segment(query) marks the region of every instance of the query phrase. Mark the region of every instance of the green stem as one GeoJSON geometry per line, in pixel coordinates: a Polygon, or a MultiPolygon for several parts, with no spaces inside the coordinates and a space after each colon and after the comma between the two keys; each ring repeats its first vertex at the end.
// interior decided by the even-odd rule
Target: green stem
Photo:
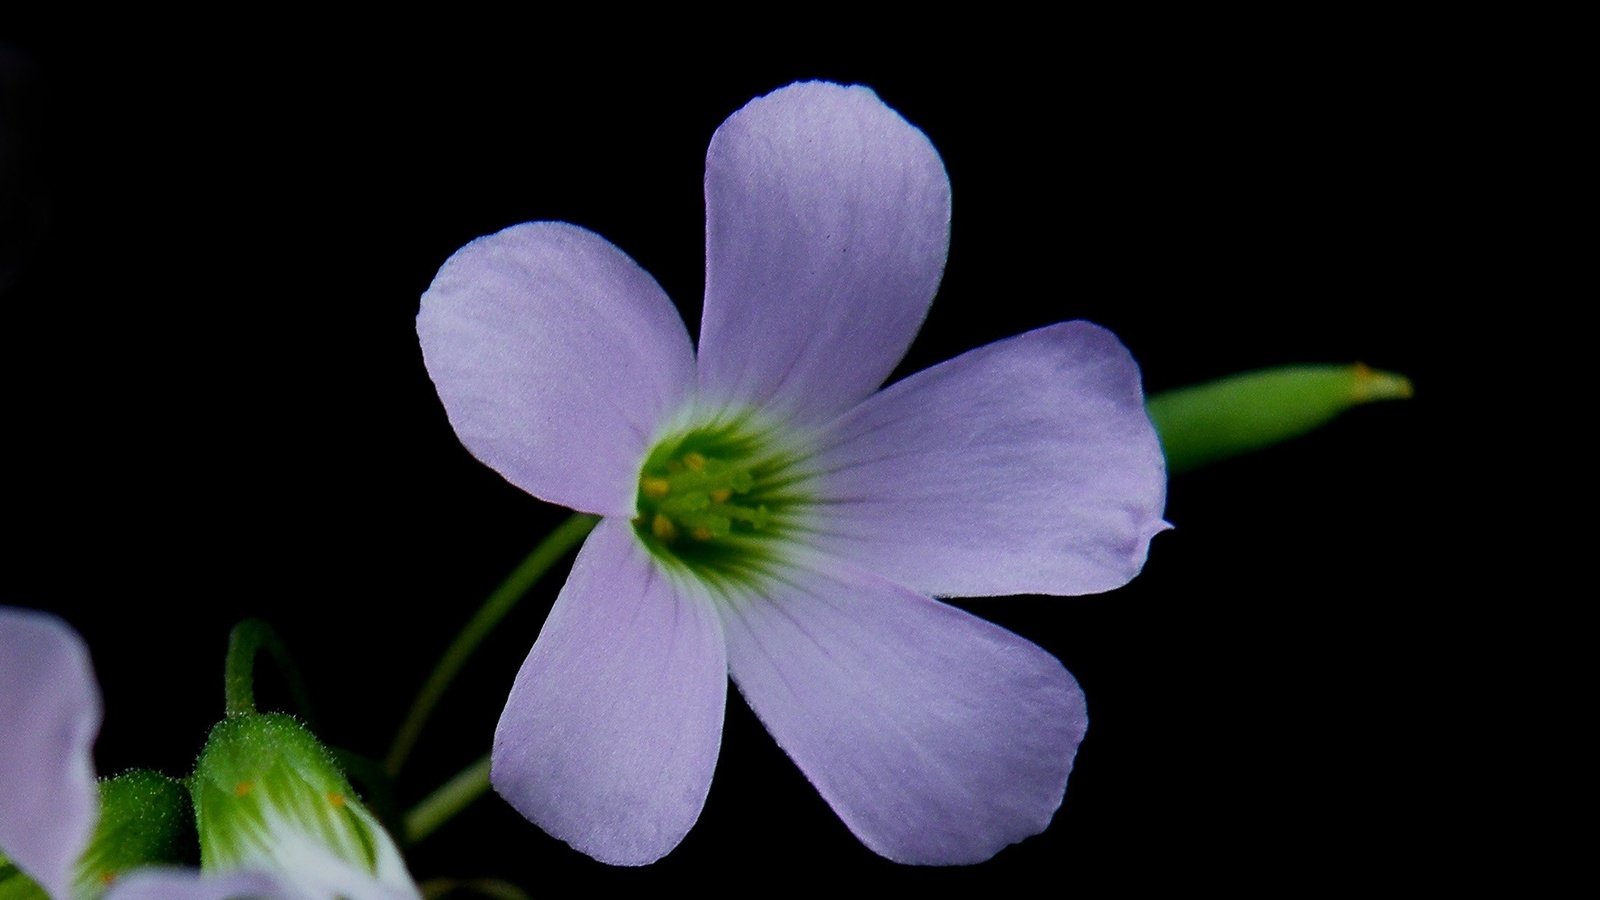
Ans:
{"type": "Polygon", "coordinates": [[[436,665],[419,693],[398,733],[385,760],[385,767],[391,776],[398,775],[438,702],[456,675],[481,642],[549,568],[585,538],[599,520],[595,515],[577,513],[566,520],[542,541],[486,600],[483,605],[457,636],[436,665]]]}
{"type": "Polygon", "coordinates": [[[430,794],[407,813],[404,820],[406,841],[410,844],[418,843],[486,792],[490,786],[490,755],[485,755],[430,794]]]}
{"type": "Polygon", "coordinates": [[[308,694],[298,669],[272,626],[261,620],[252,618],[241,621],[231,630],[225,665],[225,705],[227,716],[255,713],[256,709],[253,685],[255,660],[262,649],[267,650],[284,676],[293,699],[302,716],[309,721],[313,720],[308,694]]]}

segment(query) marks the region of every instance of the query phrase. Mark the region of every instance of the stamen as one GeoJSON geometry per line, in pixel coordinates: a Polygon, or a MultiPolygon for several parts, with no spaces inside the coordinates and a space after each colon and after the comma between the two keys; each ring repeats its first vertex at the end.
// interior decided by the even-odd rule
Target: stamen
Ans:
{"type": "Polygon", "coordinates": [[[738,420],[699,428],[667,438],[655,446],[641,467],[634,527],[649,549],[661,558],[715,578],[747,578],[770,562],[805,499],[795,488],[805,480],[793,467],[798,458],[792,449],[775,444],[772,432],[751,428],[748,421],[738,420]]]}

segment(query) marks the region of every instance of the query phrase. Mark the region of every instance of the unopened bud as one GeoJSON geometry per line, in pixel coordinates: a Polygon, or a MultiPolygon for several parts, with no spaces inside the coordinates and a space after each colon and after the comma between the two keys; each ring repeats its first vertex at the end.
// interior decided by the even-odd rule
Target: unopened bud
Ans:
{"type": "Polygon", "coordinates": [[[208,873],[247,870],[270,872],[301,886],[311,896],[357,895],[350,886],[368,883],[378,896],[411,897],[419,896],[393,840],[373,815],[358,800],[329,750],[294,718],[250,713],[228,717],[214,728],[197,764],[192,788],[197,814],[202,870],[208,873]]]}

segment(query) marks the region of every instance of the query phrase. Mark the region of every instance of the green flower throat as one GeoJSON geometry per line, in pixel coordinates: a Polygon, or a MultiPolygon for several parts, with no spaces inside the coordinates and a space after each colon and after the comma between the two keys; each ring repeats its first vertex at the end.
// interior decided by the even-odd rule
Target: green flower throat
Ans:
{"type": "Polygon", "coordinates": [[[804,491],[806,476],[797,470],[799,454],[779,450],[771,432],[752,428],[746,421],[690,429],[657,443],[641,468],[634,528],[647,548],[662,561],[685,568],[711,583],[746,582],[766,572],[777,558],[777,548],[800,528],[800,519],[811,498],[804,491]]]}

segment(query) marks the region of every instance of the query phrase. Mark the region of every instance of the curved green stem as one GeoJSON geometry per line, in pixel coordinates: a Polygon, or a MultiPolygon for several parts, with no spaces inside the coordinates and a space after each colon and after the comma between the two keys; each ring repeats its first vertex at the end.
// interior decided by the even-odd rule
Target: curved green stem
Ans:
{"type": "Polygon", "coordinates": [[[385,768],[392,777],[399,773],[438,702],[456,675],[481,642],[548,569],[588,535],[599,520],[596,516],[578,513],[570,517],[547,536],[488,598],[447,649],[421,689],[397,735],[385,760],[385,768]]]}
{"type": "Polygon", "coordinates": [[[411,845],[419,842],[487,791],[490,786],[490,755],[485,755],[434,791],[407,813],[404,820],[406,841],[411,845]]]}
{"type": "Polygon", "coordinates": [[[231,630],[225,665],[225,713],[230,716],[252,713],[256,711],[254,692],[254,664],[259,653],[263,648],[270,654],[284,676],[293,699],[302,716],[309,722],[314,721],[309,700],[300,672],[273,628],[263,620],[251,618],[241,621],[231,630]]]}

